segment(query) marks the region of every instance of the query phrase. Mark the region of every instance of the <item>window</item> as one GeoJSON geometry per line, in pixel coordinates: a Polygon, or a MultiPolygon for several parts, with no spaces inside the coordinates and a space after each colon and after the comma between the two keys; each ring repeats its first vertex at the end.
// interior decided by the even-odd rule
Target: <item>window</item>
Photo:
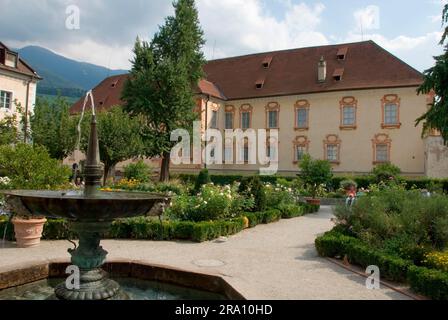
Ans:
{"type": "Polygon", "coordinates": [[[267,142],[266,147],[267,145],[266,151],[266,155],[270,162],[278,162],[278,147],[279,143],[277,139],[277,138],[272,137],[267,139],[267,142]]]}
{"type": "Polygon", "coordinates": [[[387,162],[389,161],[388,156],[388,145],[386,144],[377,144],[376,147],[376,162],[387,162]]]}
{"type": "Polygon", "coordinates": [[[340,129],[343,130],[347,130],[356,129],[357,117],[357,100],[353,97],[345,97],[340,101],[341,115],[341,120],[340,129]]]}
{"type": "Polygon", "coordinates": [[[300,162],[306,154],[308,154],[309,143],[310,143],[307,137],[305,136],[299,136],[293,141],[294,147],[294,157],[293,162],[296,163],[300,162]]]}
{"type": "Polygon", "coordinates": [[[306,100],[301,100],[296,103],[295,108],[295,118],[296,116],[295,123],[295,129],[298,130],[308,130],[309,126],[309,110],[310,106],[308,101],[306,100]]]}
{"type": "Polygon", "coordinates": [[[6,53],[5,64],[6,66],[14,68],[17,68],[17,55],[13,53],[9,52],[6,53]]]}
{"type": "Polygon", "coordinates": [[[387,134],[378,134],[372,139],[373,153],[373,164],[375,165],[381,163],[385,163],[390,162],[391,156],[391,145],[392,141],[387,134]]]}
{"type": "Polygon", "coordinates": [[[242,129],[249,129],[250,127],[250,113],[248,112],[244,112],[241,114],[242,118],[242,129]]]}
{"type": "Polygon", "coordinates": [[[234,116],[233,112],[226,112],[225,115],[225,129],[234,129],[233,120],[234,116]]]}
{"type": "Polygon", "coordinates": [[[235,128],[234,122],[235,116],[235,107],[231,105],[226,105],[225,108],[225,129],[227,130],[231,130],[235,128]]]}
{"type": "Polygon", "coordinates": [[[210,127],[213,129],[217,129],[218,127],[218,111],[214,110],[212,111],[212,115],[210,123],[210,127]]]}
{"type": "Polygon", "coordinates": [[[395,104],[386,104],[385,107],[385,122],[384,120],[385,125],[393,125],[398,123],[398,106],[395,104]]]}
{"type": "Polygon", "coordinates": [[[253,108],[252,106],[248,104],[245,104],[240,107],[240,111],[241,127],[243,130],[251,128],[252,122],[252,118],[251,120],[253,108]]]}
{"type": "Polygon", "coordinates": [[[338,160],[338,145],[332,144],[327,144],[327,160],[331,162],[337,162],[338,160]]]}
{"type": "Polygon", "coordinates": [[[268,128],[278,128],[278,111],[269,111],[269,123],[268,128]]]}
{"type": "Polygon", "coordinates": [[[337,135],[328,135],[325,140],[324,143],[324,152],[325,154],[324,159],[325,159],[335,164],[339,164],[340,162],[340,155],[341,141],[337,135]]]}
{"type": "Polygon", "coordinates": [[[307,150],[306,146],[302,145],[297,145],[296,148],[295,160],[298,162],[304,159],[302,158],[307,154],[307,150]]]}
{"type": "Polygon", "coordinates": [[[343,109],[343,125],[346,126],[351,126],[355,124],[355,107],[351,106],[345,106],[343,109]]]}
{"type": "Polygon", "coordinates": [[[0,108],[2,108],[11,109],[12,95],[12,93],[10,92],[4,91],[0,91],[0,108]]]}
{"type": "Polygon", "coordinates": [[[400,107],[401,99],[396,94],[390,94],[392,95],[387,95],[383,97],[382,102],[382,129],[396,129],[401,127],[400,118],[400,107]]]}
{"type": "Polygon", "coordinates": [[[266,125],[267,129],[275,129],[279,128],[279,119],[280,105],[276,102],[271,102],[269,103],[268,103],[266,107],[265,107],[267,119],[266,120],[266,125]]]}

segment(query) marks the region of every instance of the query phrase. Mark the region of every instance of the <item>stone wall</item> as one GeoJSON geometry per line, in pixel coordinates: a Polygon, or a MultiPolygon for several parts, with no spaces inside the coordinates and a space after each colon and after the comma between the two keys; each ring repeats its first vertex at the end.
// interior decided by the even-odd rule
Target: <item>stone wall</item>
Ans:
{"type": "Polygon", "coordinates": [[[448,147],[443,144],[443,138],[436,136],[431,136],[425,139],[425,149],[426,147],[425,155],[426,157],[425,162],[426,176],[432,178],[448,178],[448,147]]]}

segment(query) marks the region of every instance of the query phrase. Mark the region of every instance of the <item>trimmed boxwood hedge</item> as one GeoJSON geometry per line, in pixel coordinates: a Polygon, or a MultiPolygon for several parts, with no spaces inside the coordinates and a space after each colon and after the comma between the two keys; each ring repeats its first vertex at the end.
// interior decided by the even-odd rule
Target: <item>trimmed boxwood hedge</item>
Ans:
{"type": "MultiPolygon", "coordinates": [[[[340,183],[344,180],[350,179],[355,181],[359,188],[363,188],[367,189],[371,184],[375,183],[375,179],[373,176],[365,175],[363,176],[346,177],[344,176],[334,176],[329,186],[334,190],[338,190],[340,187],[340,183]]],[[[422,178],[420,179],[405,179],[406,185],[408,189],[416,188],[421,189],[428,189],[432,183],[441,183],[445,192],[448,192],[448,179],[432,179],[422,178]]],[[[230,185],[236,182],[240,182],[244,176],[242,175],[211,175],[210,178],[213,183],[219,185],[230,185]]],[[[296,179],[296,177],[264,176],[260,176],[261,182],[268,182],[273,184],[277,183],[278,179],[285,179],[289,181],[296,179]]],[[[179,174],[179,175],[174,176],[182,181],[192,184],[196,181],[197,174],[179,174]]]]}
{"type": "Polygon", "coordinates": [[[333,230],[316,239],[315,244],[319,255],[326,257],[334,257],[341,258],[346,255],[352,263],[365,267],[371,265],[375,265],[379,267],[381,272],[381,276],[394,281],[407,281],[415,292],[419,293],[436,300],[448,300],[448,273],[438,270],[428,269],[423,267],[415,266],[412,261],[406,260],[385,254],[378,250],[372,249],[360,240],[354,237],[348,236],[333,230]]]}
{"type": "MultiPolygon", "coordinates": [[[[111,239],[161,240],[167,241],[172,240],[190,240],[200,242],[212,240],[224,236],[228,236],[241,232],[244,228],[244,218],[239,218],[223,221],[198,222],[200,223],[185,221],[160,221],[145,217],[139,217],[128,219],[119,219],[113,222],[109,232],[105,237],[111,239]]],[[[262,212],[244,214],[249,220],[250,227],[254,227],[259,224],[265,224],[275,222],[283,218],[291,218],[318,211],[320,207],[307,204],[303,204],[299,206],[290,205],[282,206],[278,209],[272,209],[262,212]]],[[[44,227],[42,240],[53,240],[76,239],[77,236],[69,230],[69,222],[62,219],[48,220],[44,227]]],[[[14,241],[14,226],[8,221],[0,221],[0,238],[3,237],[4,230],[7,228],[6,239],[10,241],[14,241]]]]}

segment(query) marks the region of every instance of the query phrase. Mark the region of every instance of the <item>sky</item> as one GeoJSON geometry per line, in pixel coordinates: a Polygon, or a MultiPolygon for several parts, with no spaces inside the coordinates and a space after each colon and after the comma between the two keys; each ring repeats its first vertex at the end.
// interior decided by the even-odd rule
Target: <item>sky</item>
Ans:
{"type": "MultiPolygon", "coordinates": [[[[200,19],[207,43],[203,49],[207,59],[213,59],[260,52],[321,45],[373,40],[421,72],[433,66],[433,56],[440,54],[444,49],[438,44],[443,30],[441,16],[443,6],[448,0],[323,0],[319,1],[301,0],[196,0],[200,19]]],[[[167,16],[173,14],[172,0],[0,0],[1,15],[0,24],[0,40],[10,47],[19,48],[29,45],[39,45],[72,59],[96,64],[115,69],[130,69],[133,45],[137,36],[149,41],[167,16]]]]}

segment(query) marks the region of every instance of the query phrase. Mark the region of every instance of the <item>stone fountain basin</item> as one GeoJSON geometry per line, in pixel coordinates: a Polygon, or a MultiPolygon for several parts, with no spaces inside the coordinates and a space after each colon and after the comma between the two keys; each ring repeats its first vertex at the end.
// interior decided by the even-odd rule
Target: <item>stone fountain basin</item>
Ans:
{"type": "Polygon", "coordinates": [[[35,216],[44,216],[50,218],[61,218],[73,221],[86,222],[111,221],[120,218],[127,218],[145,215],[149,213],[157,204],[170,202],[167,196],[158,194],[134,192],[99,192],[93,196],[85,196],[82,191],[36,191],[15,190],[2,193],[22,203],[25,209],[35,216]]]}

